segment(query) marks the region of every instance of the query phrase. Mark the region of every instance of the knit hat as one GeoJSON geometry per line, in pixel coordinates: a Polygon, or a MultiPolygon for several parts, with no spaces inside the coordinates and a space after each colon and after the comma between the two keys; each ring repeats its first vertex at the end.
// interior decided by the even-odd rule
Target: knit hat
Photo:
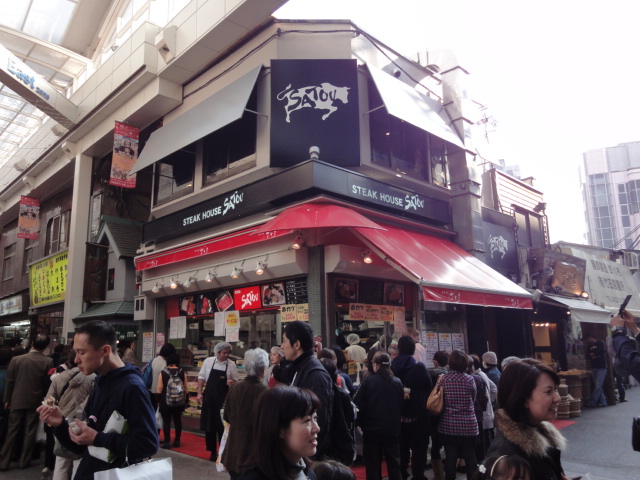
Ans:
{"type": "Polygon", "coordinates": [[[496,354],[494,352],[488,351],[482,355],[482,361],[488,365],[497,365],[497,362],[498,363],[496,354]]]}
{"type": "Polygon", "coordinates": [[[349,344],[352,345],[359,344],[360,342],[360,338],[357,334],[353,333],[352,333],[348,335],[346,339],[349,344]]]}

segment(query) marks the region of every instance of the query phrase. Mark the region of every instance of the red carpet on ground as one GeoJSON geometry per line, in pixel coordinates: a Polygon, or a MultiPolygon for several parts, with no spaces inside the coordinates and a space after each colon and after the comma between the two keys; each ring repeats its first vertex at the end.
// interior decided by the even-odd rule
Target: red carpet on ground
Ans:
{"type": "MultiPolygon", "coordinates": [[[[200,458],[208,460],[210,456],[210,452],[206,450],[205,437],[199,435],[187,432],[183,430],[181,437],[181,446],[177,448],[172,446],[171,450],[181,453],[200,458]]],[[[171,432],[171,436],[172,444],[176,432],[172,429],[171,432]]],[[[161,442],[165,440],[162,439],[161,442]]]]}
{"type": "MultiPolygon", "coordinates": [[[[366,480],[366,475],[365,466],[363,465],[355,465],[350,467],[353,472],[358,480],[366,480]]],[[[382,477],[388,477],[386,462],[382,461],[382,477]]]]}
{"type": "Polygon", "coordinates": [[[560,430],[576,423],[576,421],[566,420],[559,420],[557,419],[552,421],[552,424],[559,430],[560,430]]]}

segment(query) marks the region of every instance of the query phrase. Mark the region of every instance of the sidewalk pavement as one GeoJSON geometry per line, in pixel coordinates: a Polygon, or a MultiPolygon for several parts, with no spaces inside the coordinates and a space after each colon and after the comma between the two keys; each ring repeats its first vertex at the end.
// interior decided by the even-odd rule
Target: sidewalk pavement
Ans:
{"type": "MultiPolygon", "coordinates": [[[[171,450],[160,449],[158,454],[152,458],[160,458],[171,457],[173,466],[173,478],[176,480],[228,480],[230,476],[226,473],[216,472],[215,463],[210,461],[171,451],[171,450]]],[[[39,459],[33,461],[31,467],[24,469],[17,468],[17,463],[11,463],[11,469],[5,472],[0,472],[0,480],[40,480],[44,461],[44,455],[42,454],[39,459]]]]}

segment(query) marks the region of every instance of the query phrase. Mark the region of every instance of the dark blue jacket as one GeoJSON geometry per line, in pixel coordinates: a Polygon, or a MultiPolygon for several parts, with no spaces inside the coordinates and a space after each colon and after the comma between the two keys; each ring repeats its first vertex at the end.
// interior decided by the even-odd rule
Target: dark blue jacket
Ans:
{"type": "Polygon", "coordinates": [[[427,417],[426,403],[433,386],[431,378],[424,364],[417,362],[411,355],[400,354],[391,362],[391,369],[396,377],[400,379],[404,387],[410,388],[409,398],[404,399],[402,411],[402,417],[417,419],[427,417]]]}
{"type": "Polygon", "coordinates": [[[104,447],[117,454],[117,458],[110,464],[90,455],[87,447],[79,446],[70,440],[68,429],[68,423],[65,421],[54,430],[56,436],[64,446],[83,455],[75,479],[79,480],[92,479],[95,472],[121,467],[125,465],[127,457],[130,465],[156,454],[159,446],[155,415],[150,399],[149,392],[145,386],[138,368],[130,364],[125,364],[125,366],[96,377],[95,386],[89,395],[85,410],[88,425],[98,431],[94,441],[95,447],[104,447]],[[128,432],[124,435],[103,432],[107,422],[115,410],[128,420],[128,432]]]}
{"type": "MultiPolygon", "coordinates": [[[[622,334],[613,334],[613,345],[616,353],[616,357],[621,366],[624,368],[640,382],[640,352],[637,348],[636,342],[632,338],[622,334]]],[[[635,339],[640,343],[640,333],[635,339]]]]}

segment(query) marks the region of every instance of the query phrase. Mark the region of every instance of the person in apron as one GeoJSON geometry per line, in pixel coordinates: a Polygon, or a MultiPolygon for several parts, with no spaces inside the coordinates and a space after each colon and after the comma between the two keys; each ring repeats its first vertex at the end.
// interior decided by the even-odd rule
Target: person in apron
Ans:
{"type": "Polygon", "coordinates": [[[217,458],[217,446],[222,438],[224,428],[220,413],[230,386],[238,380],[237,368],[234,362],[228,359],[231,349],[231,344],[224,342],[219,342],[214,348],[214,356],[208,358],[204,361],[198,376],[197,401],[202,406],[201,413],[201,423],[200,428],[205,431],[206,449],[211,452],[210,460],[214,462],[217,458]]]}

